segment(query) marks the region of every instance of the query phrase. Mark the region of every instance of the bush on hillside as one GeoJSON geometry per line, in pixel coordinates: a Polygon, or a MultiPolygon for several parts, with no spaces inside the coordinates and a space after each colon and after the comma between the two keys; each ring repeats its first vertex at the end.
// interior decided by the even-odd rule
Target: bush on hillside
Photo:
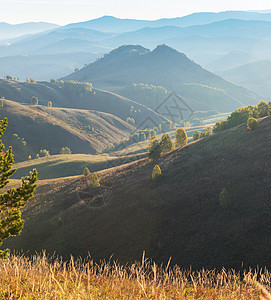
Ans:
{"type": "Polygon", "coordinates": [[[193,140],[195,141],[203,137],[204,135],[205,134],[201,131],[195,131],[193,135],[193,140]]]}
{"type": "Polygon", "coordinates": [[[256,129],[258,124],[258,120],[254,118],[249,118],[247,121],[247,126],[248,130],[254,130],[256,129]]]}
{"type": "Polygon", "coordinates": [[[90,172],[88,168],[86,166],[83,172],[83,174],[86,178],[90,173],[90,172]]]}
{"type": "Polygon", "coordinates": [[[176,147],[182,147],[186,145],[187,143],[187,134],[184,128],[178,128],[176,132],[175,133],[175,143],[176,147]]]}
{"type": "Polygon", "coordinates": [[[92,175],[91,184],[92,188],[96,188],[100,187],[100,184],[98,176],[96,172],[92,175]]]}
{"type": "Polygon", "coordinates": [[[153,169],[152,176],[152,180],[154,181],[158,180],[161,176],[162,175],[161,170],[159,166],[160,165],[155,165],[155,167],[153,169]]]}
{"type": "Polygon", "coordinates": [[[34,96],[33,96],[30,101],[30,104],[33,105],[38,105],[38,98],[34,96]]]}

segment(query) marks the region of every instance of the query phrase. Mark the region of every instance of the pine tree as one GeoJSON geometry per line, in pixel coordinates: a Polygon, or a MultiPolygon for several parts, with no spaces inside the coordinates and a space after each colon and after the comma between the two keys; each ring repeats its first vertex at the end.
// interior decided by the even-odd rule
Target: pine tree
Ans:
{"type": "Polygon", "coordinates": [[[164,135],[163,133],[160,143],[160,148],[162,153],[166,153],[170,152],[173,148],[173,144],[169,135],[165,133],[164,135]]]}
{"type": "Polygon", "coordinates": [[[83,172],[83,174],[86,178],[90,173],[90,172],[88,168],[86,166],[83,172]]]}
{"type": "Polygon", "coordinates": [[[186,145],[187,143],[187,134],[184,128],[178,128],[175,134],[175,145],[178,147],[182,147],[186,145]]]}
{"type": "Polygon", "coordinates": [[[160,165],[155,165],[155,166],[152,173],[152,178],[154,181],[158,180],[161,176],[162,175],[161,170],[159,166],[160,165]]]}
{"type": "Polygon", "coordinates": [[[92,188],[96,188],[100,187],[100,184],[98,176],[96,172],[92,175],[92,177],[91,184],[92,188]]]}
{"type": "Polygon", "coordinates": [[[150,143],[148,147],[148,155],[149,159],[154,160],[156,160],[160,158],[161,154],[161,149],[160,144],[155,135],[150,139],[150,143]]]}
{"type": "MultiPolygon", "coordinates": [[[[9,189],[2,194],[0,194],[0,247],[4,240],[12,236],[16,236],[20,234],[23,228],[24,224],[24,220],[21,219],[21,209],[27,204],[28,200],[32,197],[35,190],[37,186],[37,172],[35,168],[30,174],[30,176],[21,179],[21,187],[9,189]]],[[[0,153],[3,153],[0,156],[0,189],[2,189],[9,183],[9,179],[16,171],[16,169],[12,169],[12,165],[14,162],[12,151],[12,147],[10,147],[8,151],[4,152],[5,146],[0,139],[0,153]]],[[[6,129],[7,125],[7,119],[0,121],[0,138],[6,129]]],[[[0,258],[7,258],[9,253],[9,248],[4,250],[0,250],[0,258]]]]}

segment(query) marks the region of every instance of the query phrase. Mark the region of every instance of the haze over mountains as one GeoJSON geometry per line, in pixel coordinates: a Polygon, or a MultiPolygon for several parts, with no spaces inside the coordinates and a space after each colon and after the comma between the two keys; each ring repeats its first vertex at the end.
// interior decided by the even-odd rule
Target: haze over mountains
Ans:
{"type": "Polygon", "coordinates": [[[3,22],[0,22],[0,42],[6,39],[10,39],[29,34],[33,34],[38,33],[45,31],[54,29],[58,27],[60,25],[43,22],[33,22],[18,24],[14,25],[3,22]]]}
{"type": "Polygon", "coordinates": [[[7,44],[0,46],[0,76],[9,75],[16,76],[21,78],[32,77],[38,80],[48,80],[52,77],[62,77],[69,74],[76,68],[80,68],[123,44],[139,44],[152,50],[158,45],[164,43],[183,53],[201,65],[213,71],[220,71],[258,60],[271,59],[271,55],[269,50],[271,46],[270,31],[271,14],[267,13],[230,11],[218,13],[198,13],[179,18],[165,19],[154,21],[120,19],[108,16],[85,22],[70,24],[49,31],[11,40],[7,44]]]}

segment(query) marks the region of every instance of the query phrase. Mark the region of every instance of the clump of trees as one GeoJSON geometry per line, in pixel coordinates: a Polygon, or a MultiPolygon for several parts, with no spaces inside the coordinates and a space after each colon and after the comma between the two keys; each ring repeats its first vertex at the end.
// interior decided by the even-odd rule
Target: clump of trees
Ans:
{"type": "Polygon", "coordinates": [[[182,147],[186,145],[187,143],[188,137],[187,139],[187,134],[184,128],[178,128],[176,132],[175,133],[175,143],[176,147],[182,147]]]}
{"type": "Polygon", "coordinates": [[[150,160],[156,160],[160,158],[161,156],[171,151],[173,148],[174,147],[170,137],[168,134],[163,134],[163,135],[160,141],[159,142],[156,136],[155,136],[150,139],[150,142],[148,148],[148,156],[150,160]]]}
{"type": "Polygon", "coordinates": [[[205,132],[199,131],[195,131],[193,135],[193,139],[194,141],[199,139],[202,138],[209,136],[213,134],[213,130],[211,126],[207,126],[206,129],[206,131],[205,132]]]}
{"type": "Polygon", "coordinates": [[[100,187],[100,184],[98,176],[96,172],[92,175],[91,184],[92,188],[96,188],[100,187]]]}
{"type": "Polygon", "coordinates": [[[150,139],[150,143],[148,147],[148,156],[150,160],[156,160],[160,158],[161,154],[161,149],[160,144],[156,136],[155,136],[150,139]]]}
{"type": "Polygon", "coordinates": [[[127,123],[133,126],[135,125],[135,121],[134,118],[128,117],[126,120],[127,123]]]}
{"type": "Polygon", "coordinates": [[[45,149],[41,149],[39,153],[39,157],[46,157],[50,156],[50,155],[49,151],[45,149]]]}
{"type": "MultiPolygon", "coordinates": [[[[2,245],[4,240],[12,236],[16,236],[20,234],[22,230],[24,225],[24,221],[21,217],[21,209],[27,204],[28,200],[32,197],[35,190],[37,186],[37,172],[35,168],[30,174],[30,176],[21,179],[21,184],[19,187],[6,190],[4,193],[0,194],[0,246],[2,245]]],[[[14,162],[12,151],[12,147],[10,147],[8,151],[4,153],[4,145],[0,139],[0,151],[3,155],[0,155],[0,171],[1,175],[0,180],[0,189],[3,189],[9,183],[9,179],[16,171],[16,169],[11,169],[14,162]]],[[[0,121],[0,137],[2,136],[7,127],[7,119],[0,121]]],[[[0,250],[0,258],[8,259],[9,252],[9,248],[4,250],[0,250]]]]}
{"type": "Polygon", "coordinates": [[[33,96],[30,101],[30,105],[38,105],[38,101],[39,102],[37,97],[35,96],[33,96]]]}
{"type": "Polygon", "coordinates": [[[251,118],[259,118],[271,115],[271,100],[267,103],[263,100],[258,103],[258,105],[251,106],[253,105],[251,105],[244,107],[239,108],[233,112],[231,114],[227,119],[227,120],[220,121],[215,124],[213,128],[213,133],[217,133],[234,127],[241,124],[247,123],[248,119],[251,118]]]}
{"type": "Polygon", "coordinates": [[[160,142],[160,146],[161,154],[165,154],[169,152],[173,149],[173,142],[172,142],[170,137],[169,134],[166,133],[162,135],[160,142]]]}
{"type": "Polygon", "coordinates": [[[155,165],[155,167],[153,169],[152,176],[152,180],[155,181],[157,181],[160,177],[161,179],[162,174],[161,170],[159,166],[160,165],[155,165]]]}
{"type": "Polygon", "coordinates": [[[71,154],[72,153],[69,147],[62,147],[60,151],[60,154],[71,154]]]}

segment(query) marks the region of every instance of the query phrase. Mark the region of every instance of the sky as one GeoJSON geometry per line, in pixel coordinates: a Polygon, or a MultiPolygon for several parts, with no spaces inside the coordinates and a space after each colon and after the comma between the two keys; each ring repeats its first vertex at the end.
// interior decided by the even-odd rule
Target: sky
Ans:
{"type": "Polygon", "coordinates": [[[5,22],[13,24],[34,21],[42,21],[56,23],[62,25],[75,22],[85,21],[107,15],[123,18],[147,19],[152,20],[162,18],[180,17],[194,12],[207,11],[215,12],[229,10],[260,10],[271,9],[271,0],[177,0],[94,0],[4,0],[0,0],[0,22],[5,22]]]}

